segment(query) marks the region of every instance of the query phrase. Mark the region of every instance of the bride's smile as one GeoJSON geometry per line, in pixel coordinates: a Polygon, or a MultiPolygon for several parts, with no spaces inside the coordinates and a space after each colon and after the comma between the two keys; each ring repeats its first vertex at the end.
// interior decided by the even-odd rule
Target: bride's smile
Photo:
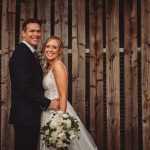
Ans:
{"type": "Polygon", "coordinates": [[[55,61],[59,59],[59,57],[61,50],[59,46],[57,41],[53,39],[52,39],[49,41],[48,42],[45,47],[45,54],[48,60],[51,61],[55,61]]]}

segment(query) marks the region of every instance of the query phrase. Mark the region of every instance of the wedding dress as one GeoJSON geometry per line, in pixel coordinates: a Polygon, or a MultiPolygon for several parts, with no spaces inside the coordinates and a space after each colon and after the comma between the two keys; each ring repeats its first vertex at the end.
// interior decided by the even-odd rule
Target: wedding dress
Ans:
{"type": "MultiPolygon", "coordinates": [[[[75,117],[78,120],[80,129],[79,134],[79,140],[77,137],[73,139],[69,147],[69,150],[97,150],[97,148],[94,142],[86,128],[84,126],[79,118],[75,112],[73,108],[69,102],[67,100],[67,110],[66,110],[70,115],[75,117]]],[[[45,92],[45,97],[52,100],[52,99],[56,99],[59,98],[59,95],[57,87],[55,80],[55,79],[51,70],[50,70],[44,78],[43,81],[43,85],[45,92]]],[[[41,120],[41,126],[43,126],[49,119],[49,111],[51,110],[47,110],[42,113],[41,120]]],[[[40,150],[54,150],[51,148],[47,148],[44,144],[44,142],[41,138],[40,140],[40,150]]]]}

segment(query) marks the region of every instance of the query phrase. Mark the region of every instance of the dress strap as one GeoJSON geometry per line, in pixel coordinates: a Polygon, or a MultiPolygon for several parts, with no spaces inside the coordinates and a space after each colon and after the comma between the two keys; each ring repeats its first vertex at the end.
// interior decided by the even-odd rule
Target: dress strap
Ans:
{"type": "Polygon", "coordinates": [[[61,63],[63,66],[67,76],[68,74],[68,72],[65,66],[61,60],[58,60],[52,65],[50,70],[53,72],[54,67],[57,62],[61,63]]]}

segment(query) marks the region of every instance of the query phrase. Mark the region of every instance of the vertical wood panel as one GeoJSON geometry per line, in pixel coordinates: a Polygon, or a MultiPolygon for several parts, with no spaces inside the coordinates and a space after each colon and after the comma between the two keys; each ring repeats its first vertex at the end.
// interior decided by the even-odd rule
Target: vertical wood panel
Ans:
{"type": "Polygon", "coordinates": [[[9,44],[9,50],[14,50],[15,48],[15,21],[16,13],[15,15],[16,11],[15,13],[16,9],[15,11],[16,5],[16,0],[10,0],[8,1],[9,5],[8,8],[9,6],[8,11],[8,21],[9,35],[9,42],[8,40],[9,44]]]}
{"type": "MultiPolygon", "coordinates": [[[[27,0],[25,1],[23,0],[18,1],[20,2],[20,30],[21,32],[22,24],[27,18],[33,18],[34,16],[34,1],[32,0],[27,0]]],[[[20,35],[20,42],[22,40],[21,33],[20,35]]]]}
{"type": "Polygon", "coordinates": [[[64,45],[63,57],[63,61],[67,67],[68,65],[68,0],[63,0],[62,3],[62,38],[64,45]]]}
{"type": "Polygon", "coordinates": [[[59,37],[63,40],[64,46],[63,57],[63,61],[65,64],[67,68],[68,64],[68,0],[55,0],[55,16],[54,23],[55,21],[54,26],[54,35],[59,37]]]}
{"type": "MultiPolygon", "coordinates": [[[[16,0],[9,0],[8,3],[8,34],[9,32],[8,41],[8,47],[9,55],[10,57],[12,53],[15,48],[15,19],[16,15],[15,17],[16,13],[15,15],[16,11],[15,13],[16,9],[15,10],[16,6],[16,0]]],[[[12,148],[14,144],[14,136],[13,129],[12,125],[8,125],[7,133],[6,133],[8,137],[7,138],[8,143],[7,143],[6,148],[7,150],[11,150],[14,148],[12,148]]],[[[11,99],[10,94],[7,95],[9,96],[8,103],[8,111],[9,113],[11,103],[11,99]]],[[[8,92],[9,94],[10,92],[10,80],[8,84],[9,87],[8,92]]]]}
{"type": "Polygon", "coordinates": [[[20,29],[19,38],[20,36],[19,40],[21,43],[22,39],[21,31],[22,29],[22,25],[24,21],[26,18],[26,8],[25,1],[21,0],[19,1],[20,5],[20,15],[19,13],[20,17],[20,29]]]}
{"type": "Polygon", "coordinates": [[[143,150],[147,150],[150,149],[150,0],[144,0],[142,1],[141,2],[141,13],[142,11],[141,19],[142,17],[141,24],[142,25],[141,27],[142,35],[141,33],[142,39],[142,60],[141,58],[142,66],[142,118],[143,136],[143,150]]]}
{"type": "Polygon", "coordinates": [[[97,20],[96,27],[96,50],[97,54],[96,63],[96,97],[96,104],[95,102],[96,108],[96,139],[96,143],[98,146],[100,150],[102,150],[104,149],[103,144],[103,140],[104,136],[103,132],[103,120],[104,122],[103,115],[103,104],[104,106],[103,99],[104,101],[103,96],[103,9],[102,4],[103,6],[103,2],[102,0],[98,0],[97,2],[96,17],[96,22],[97,20]]]}
{"type": "Polygon", "coordinates": [[[94,11],[96,6],[96,3],[95,5],[94,0],[90,0],[90,5],[89,3],[90,7],[90,132],[92,136],[95,140],[96,137],[95,136],[96,132],[95,134],[95,109],[96,93],[96,61],[95,63],[96,59],[96,50],[95,43],[96,41],[95,36],[96,32],[95,27],[95,23],[97,18],[96,17],[96,12],[94,11]]]}
{"type": "Polygon", "coordinates": [[[120,150],[120,92],[120,84],[119,86],[120,81],[119,74],[120,74],[119,67],[119,0],[110,0],[112,1],[107,0],[106,3],[106,42],[106,78],[107,82],[106,87],[107,107],[107,128],[108,134],[107,132],[108,137],[107,138],[108,150],[120,150]]]}
{"type": "Polygon", "coordinates": [[[45,13],[44,11],[43,16],[42,15],[40,19],[44,19],[43,22],[44,22],[43,25],[43,29],[44,31],[42,37],[43,35],[44,40],[46,40],[51,34],[51,30],[50,32],[51,26],[51,0],[47,0],[45,3],[45,7],[42,9],[45,9],[45,13]]]}
{"type": "Polygon", "coordinates": [[[78,76],[79,78],[78,65],[79,65],[78,62],[78,47],[77,43],[78,39],[77,32],[78,29],[77,28],[78,24],[77,23],[78,16],[77,15],[77,5],[78,5],[76,0],[72,0],[72,104],[74,108],[78,115],[78,102],[77,104],[78,100],[78,76]]]}
{"type": "Polygon", "coordinates": [[[102,1],[100,0],[96,2],[95,4],[93,0],[91,0],[90,3],[90,130],[93,137],[93,139],[94,137],[99,148],[103,149],[103,43],[102,36],[103,31],[102,10],[102,1]]]}
{"type": "Polygon", "coordinates": [[[55,0],[55,12],[54,27],[54,35],[60,37],[62,37],[62,29],[61,31],[62,27],[62,13],[61,15],[62,7],[62,0],[55,0]]]}
{"type": "Polygon", "coordinates": [[[125,14],[124,20],[125,24],[125,50],[124,48],[125,56],[125,71],[124,69],[125,77],[125,149],[128,150],[137,150],[138,148],[138,102],[138,97],[137,70],[137,7],[136,0],[126,0],[124,4],[125,8],[124,10],[125,14]]]}
{"type": "Polygon", "coordinates": [[[38,0],[37,3],[37,17],[40,21],[41,20],[42,23],[41,28],[41,34],[42,34],[40,42],[38,45],[38,51],[42,51],[43,46],[43,42],[44,43],[46,39],[45,40],[46,36],[45,38],[46,35],[44,35],[45,30],[45,26],[46,20],[45,21],[46,17],[45,19],[46,11],[46,0],[38,0]]]}
{"type": "Polygon", "coordinates": [[[34,0],[25,0],[26,4],[26,14],[27,18],[33,18],[34,16],[34,0]]]}
{"type": "Polygon", "coordinates": [[[9,140],[8,142],[9,137],[8,136],[10,131],[8,125],[8,117],[9,113],[8,106],[10,98],[10,93],[9,88],[10,90],[9,83],[9,77],[8,68],[9,54],[8,47],[9,49],[8,36],[8,11],[7,13],[8,7],[8,1],[3,1],[2,4],[2,28],[1,30],[3,39],[2,37],[1,42],[1,66],[2,64],[1,71],[1,104],[2,102],[1,109],[1,149],[4,150],[8,148],[9,150],[9,140]]]}
{"type": "Polygon", "coordinates": [[[37,11],[38,11],[37,13],[38,19],[42,21],[41,31],[42,35],[41,41],[40,42],[38,46],[38,50],[41,51],[43,49],[43,45],[47,38],[51,35],[51,30],[50,32],[51,26],[51,0],[38,0],[38,4],[37,7],[38,7],[37,11]]]}
{"type": "Polygon", "coordinates": [[[78,89],[79,97],[78,102],[79,108],[79,112],[80,120],[81,118],[83,124],[85,125],[86,122],[85,117],[85,85],[86,87],[85,78],[85,55],[86,51],[85,46],[85,0],[79,1],[81,0],[78,0],[78,42],[79,58],[78,60],[79,64],[78,69],[79,75],[79,79],[78,83],[79,81],[78,89]]]}

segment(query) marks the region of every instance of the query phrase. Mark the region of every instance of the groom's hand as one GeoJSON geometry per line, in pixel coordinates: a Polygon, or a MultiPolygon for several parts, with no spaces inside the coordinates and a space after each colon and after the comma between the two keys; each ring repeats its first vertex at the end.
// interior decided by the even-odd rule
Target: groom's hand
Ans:
{"type": "Polygon", "coordinates": [[[60,108],[60,106],[59,99],[54,99],[50,101],[52,102],[51,103],[48,109],[55,110],[61,109],[60,108]]]}

